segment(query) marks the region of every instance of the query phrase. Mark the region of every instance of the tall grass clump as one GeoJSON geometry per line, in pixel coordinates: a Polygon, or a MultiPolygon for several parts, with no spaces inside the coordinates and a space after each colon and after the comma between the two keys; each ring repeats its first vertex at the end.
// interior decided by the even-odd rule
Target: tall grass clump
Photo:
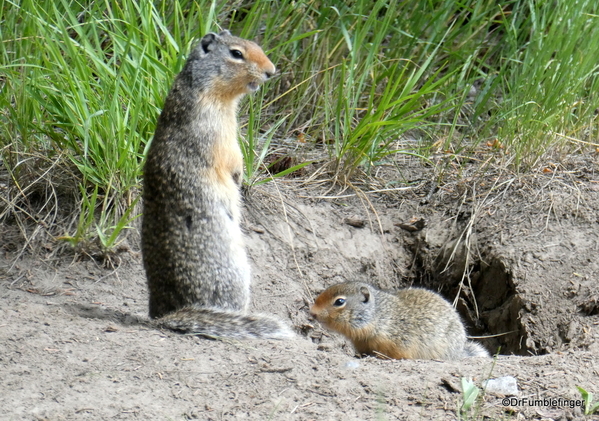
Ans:
{"type": "MultiPolygon", "coordinates": [[[[350,2],[308,1],[280,2],[275,14],[268,2],[255,2],[246,16],[253,16],[234,24],[243,34],[256,32],[259,22],[265,22],[263,37],[281,71],[280,81],[265,100],[277,99],[273,106],[264,111],[262,123],[269,122],[268,127],[280,121],[281,113],[287,118],[281,126],[288,132],[302,132],[318,143],[326,144],[330,155],[333,173],[337,180],[348,180],[357,168],[368,169],[396,152],[414,153],[431,140],[456,127],[464,103],[473,81],[489,73],[487,61],[500,47],[488,40],[501,10],[493,0],[457,2],[453,0],[436,2],[418,1],[399,2],[358,0],[350,2]],[[418,129],[424,142],[413,146],[416,150],[396,151],[395,144],[400,136],[411,129],[418,129]]],[[[485,100],[476,105],[482,114],[485,110],[485,100]]]]}
{"type": "Polygon", "coordinates": [[[571,142],[593,142],[597,145],[597,110],[599,106],[599,15],[599,5],[593,0],[578,0],[565,2],[523,2],[506,17],[502,68],[502,92],[504,99],[498,107],[494,121],[498,125],[497,135],[511,150],[517,165],[531,165],[552,147],[571,142]]]}
{"type": "Polygon", "coordinates": [[[326,73],[324,79],[325,121],[333,121],[329,129],[334,140],[331,148],[334,159],[336,176],[350,177],[355,169],[362,165],[370,166],[395,151],[389,147],[401,133],[417,126],[426,124],[430,116],[437,114],[444,105],[444,100],[430,105],[425,99],[445,83],[451,74],[439,77],[442,68],[431,70],[432,56],[418,66],[409,60],[398,57],[388,57],[386,52],[396,47],[397,37],[393,37],[392,25],[397,15],[394,4],[390,5],[383,1],[374,2],[360,2],[356,8],[342,12],[335,8],[329,8],[338,15],[340,29],[343,39],[339,46],[346,50],[337,67],[326,73]],[[423,76],[428,72],[434,73],[427,78],[423,76]]]}

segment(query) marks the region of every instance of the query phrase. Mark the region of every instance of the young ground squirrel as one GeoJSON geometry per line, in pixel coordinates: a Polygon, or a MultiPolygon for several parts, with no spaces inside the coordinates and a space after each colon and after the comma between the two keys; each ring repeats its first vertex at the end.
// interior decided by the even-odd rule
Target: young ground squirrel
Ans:
{"type": "Polygon", "coordinates": [[[403,289],[395,294],[384,292],[364,283],[345,283],[331,286],[319,295],[309,311],[317,320],[327,327],[344,335],[351,340],[357,352],[361,354],[371,354],[398,359],[456,359],[471,356],[489,356],[483,347],[476,343],[467,341],[464,327],[455,309],[439,295],[429,290],[414,288],[403,289]]]}
{"type": "Polygon", "coordinates": [[[209,33],[194,47],[182,70],[176,78],[162,110],[144,168],[142,251],[149,291],[149,313],[151,318],[157,318],[155,325],[183,332],[219,337],[250,338],[289,338],[294,334],[281,322],[269,316],[246,314],[250,299],[250,269],[240,227],[240,185],[242,180],[243,160],[238,141],[237,107],[242,96],[255,90],[275,73],[275,67],[256,43],[232,36],[227,30],[218,34],[209,33]]]}

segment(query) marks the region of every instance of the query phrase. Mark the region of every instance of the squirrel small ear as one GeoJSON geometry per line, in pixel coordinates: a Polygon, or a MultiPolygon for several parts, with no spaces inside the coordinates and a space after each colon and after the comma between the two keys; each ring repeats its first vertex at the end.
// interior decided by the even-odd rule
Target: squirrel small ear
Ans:
{"type": "Polygon", "coordinates": [[[214,49],[214,43],[218,35],[214,33],[207,33],[201,40],[202,51],[203,49],[204,53],[207,53],[214,49]]]}
{"type": "Polygon", "coordinates": [[[232,36],[231,32],[228,30],[224,30],[219,33],[220,36],[232,36]]]}
{"type": "Polygon", "coordinates": [[[365,286],[363,286],[360,288],[360,292],[363,296],[362,302],[364,303],[368,303],[370,299],[370,293],[369,289],[365,286]]]}

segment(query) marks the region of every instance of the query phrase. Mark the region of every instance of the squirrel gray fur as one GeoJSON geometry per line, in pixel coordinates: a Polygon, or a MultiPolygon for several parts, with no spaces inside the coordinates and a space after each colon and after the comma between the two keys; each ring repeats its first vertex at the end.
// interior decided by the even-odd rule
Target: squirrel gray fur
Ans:
{"type": "Polygon", "coordinates": [[[142,253],[149,291],[149,313],[157,326],[211,337],[291,339],[294,333],[284,324],[270,315],[247,315],[250,298],[250,269],[240,226],[240,187],[243,169],[243,160],[237,137],[238,133],[237,112],[239,100],[246,94],[254,91],[275,73],[275,67],[257,44],[231,35],[228,30],[218,34],[209,33],[193,48],[182,70],[177,76],[164,104],[148,154],[144,170],[142,237],[142,253]]]}

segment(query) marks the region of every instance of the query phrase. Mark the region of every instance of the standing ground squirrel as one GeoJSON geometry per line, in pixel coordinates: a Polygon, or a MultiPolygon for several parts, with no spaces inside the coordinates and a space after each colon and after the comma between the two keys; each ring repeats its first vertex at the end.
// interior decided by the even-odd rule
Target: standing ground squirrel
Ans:
{"type": "Polygon", "coordinates": [[[240,186],[242,179],[243,159],[237,138],[238,133],[237,110],[239,101],[243,95],[254,91],[275,73],[275,67],[256,43],[232,36],[227,30],[218,34],[209,33],[193,48],[182,70],[177,76],[160,115],[144,169],[142,251],[149,291],[149,313],[151,318],[158,318],[155,325],[183,332],[219,337],[250,338],[288,338],[293,336],[291,330],[275,318],[263,315],[246,315],[250,299],[250,269],[240,227],[240,186]]]}
{"type": "Polygon", "coordinates": [[[344,335],[351,340],[357,352],[361,354],[378,354],[397,359],[455,359],[472,356],[488,356],[486,350],[478,344],[467,340],[465,330],[458,314],[452,306],[438,294],[425,289],[413,288],[403,289],[394,294],[383,292],[365,283],[344,283],[331,286],[319,295],[310,309],[310,313],[325,326],[344,335]]]}

